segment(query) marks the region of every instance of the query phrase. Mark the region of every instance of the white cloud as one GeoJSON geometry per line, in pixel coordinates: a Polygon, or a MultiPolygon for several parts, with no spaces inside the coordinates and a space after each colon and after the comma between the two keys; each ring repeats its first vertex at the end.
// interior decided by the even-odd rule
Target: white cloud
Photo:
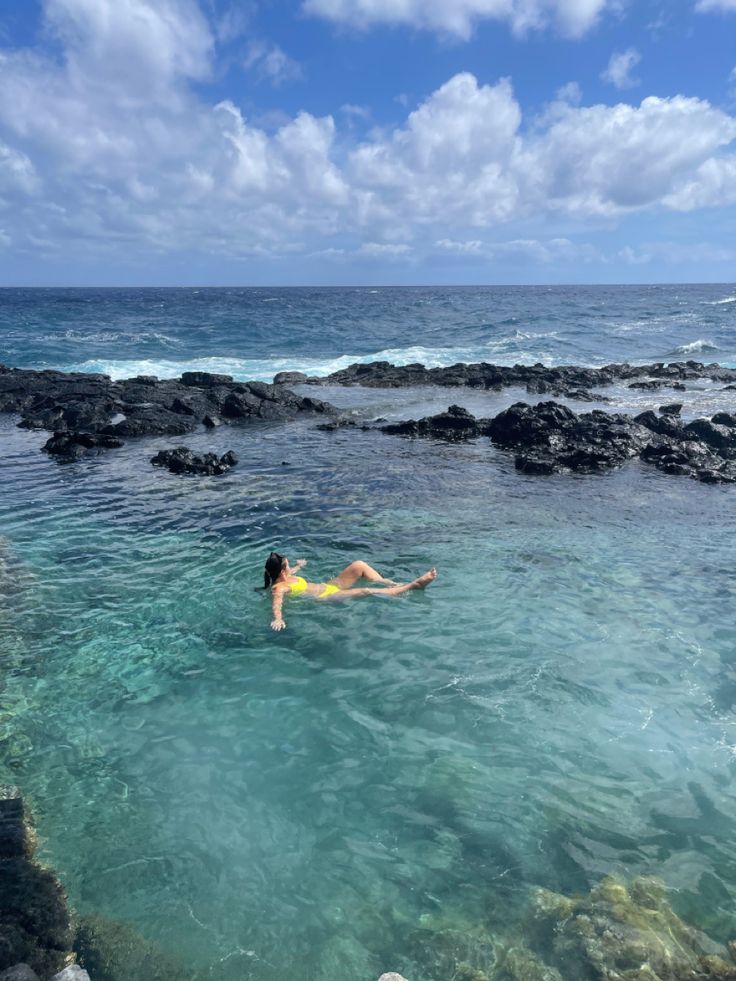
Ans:
{"type": "MultiPolygon", "coordinates": [[[[189,80],[206,76],[213,42],[206,23],[189,0],[46,0],[48,22],[64,45],[61,59],[29,49],[0,52],[0,204],[3,230],[19,249],[116,254],[127,250],[228,255],[341,254],[349,241],[353,254],[399,260],[429,251],[464,254],[529,255],[540,261],[586,259],[579,247],[563,238],[539,238],[511,229],[506,243],[483,245],[491,230],[518,222],[607,220],[645,209],[689,210],[736,202],[736,156],[728,147],[736,137],[736,119],[703,100],[682,97],[644,99],[640,105],[581,106],[579,88],[569,85],[541,117],[524,119],[509,79],[483,86],[471,73],[457,74],[429,95],[396,128],[357,139],[344,121],[342,136],[333,118],[302,112],[260,127],[230,100],[211,106],[194,92],[189,80]],[[137,66],[140,46],[141,75],[120,69],[126,58],[137,66]]],[[[358,117],[354,107],[343,107],[343,115],[358,117]]]]}
{"type": "Polygon", "coordinates": [[[412,250],[410,246],[404,243],[385,243],[367,242],[362,245],[358,251],[359,255],[374,257],[404,257],[410,254],[412,250]]]}
{"type": "Polygon", "coordinates": [[[697,12],[709,12],[713,11],[726,12],[736,12],[736,0],[698,0],[695,7],[697,12]]]}
{"type": "Polygon", "coordinates": [[[626,51],[612,54],[607,67],[601,74],[602,79],[620,89],[624,89],[634,87],[640,84],[639,80],[630,75],[633,69],[641,60],[641,56],[636,49],[631,48],[626,51]]]}
{"type": "Polygon", "coordinates": [[[27,156],[0,142],[0,193],[9,193],[20,191],[26,194],[30,194],[36,189],[38,182],[34,168],[27,156]]]}
{"type": "Polygon", "coordinates": [[[301,66],[277,45],[273,45],[260,41],[254,41],[249,44],[244,61],[244,67],[255,72],[257,76],[268,81],[275,86],[279,86],[287,82],[299,79],[302,75],[301,66]]]}
{"type": "Polygon", "coordinates": [[[305,0],[304,9],[309,13],[349,26],[364,28],[378,24],[401,25],[438,31],[467,39],[478,21],[490,19],[507,22],[515,34],[523,35],[532,30],[554,29],[565,36],[580,37],[592,28],[606,9],[617,9],[619,5],[615,0],[305,0]]]}

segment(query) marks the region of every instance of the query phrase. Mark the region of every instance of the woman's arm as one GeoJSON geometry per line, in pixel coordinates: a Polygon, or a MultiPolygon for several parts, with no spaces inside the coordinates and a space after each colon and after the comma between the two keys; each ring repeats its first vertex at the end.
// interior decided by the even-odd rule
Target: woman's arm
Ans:
{"type": "Polygon", "coordinates": [[[297,572],[307,564],[307,559],[298,559],[293,567],[291,567],[291,572],[297,572]]]}
{"type": "Polygon", "coordinates": [[[273,619],[271,623],[272,629],[279,631],[285,628],[286,624],[282,616],[282,607],[285,590],[282,588],[272,587],[272,607],[273,619]]]}

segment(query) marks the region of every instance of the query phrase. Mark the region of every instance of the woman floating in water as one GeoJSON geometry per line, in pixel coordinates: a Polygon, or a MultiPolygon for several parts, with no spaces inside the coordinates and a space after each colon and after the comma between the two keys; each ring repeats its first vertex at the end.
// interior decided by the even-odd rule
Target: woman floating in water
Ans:
{"type": "Polygon", "coordinates": [[[285,596],[303,594],[319,600],[342,600],[369,596],[394,597],[415,589],[422,589],[436,578],[438,572],[433,568],[411,582],[402,585],[384,577],[364,561],[354,561],[329,582],[311,583],[296,574],[306,563],[302,558],[291,568],[287,557],[273,551],[265,563],[264,589],[271,588],[273,616],[271,627],[280,632],[286,625],[282,615],[282,606],[285,596]],[[383,584],[384,588],[356,587],[356,582],[361,579],[383,584]]]}

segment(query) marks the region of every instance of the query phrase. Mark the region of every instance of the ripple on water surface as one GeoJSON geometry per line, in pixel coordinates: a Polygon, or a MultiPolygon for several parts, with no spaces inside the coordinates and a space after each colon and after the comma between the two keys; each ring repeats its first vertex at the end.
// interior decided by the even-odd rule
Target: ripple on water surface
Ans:
{"type": "Polygon", "coordinates": [[[192,963],[199,978],[358,979],[398,966],[414,981],[434,977],[406,938],[423,923],[515,929],[531,886],[582,892],[608,872],[659,874],[676,890],[675,903],[720,941],[729,940],[727,911],[736,890],[734,771],[734,509],[730,491],[667,478],[635,464],[603,477],[532,479],[515,474],[512,461],[483,442],[458,447],[389,438],[376,433],[321,433],[307,426],[221,432],[188,440],[235,449],[243,463],[225,477],[184,480],[154,469],[146,461],[161,441],[132,444],[105,457],[63,466],[37,452],[44,438],[2,421],[8,477],[2,503],[2,642],[7,653],[0,724],[5,772],[34,799],[48,859],[61,870],[75,906],[126,921],[192,963]],[[436,562],[441,578],[423,596],[333,606],[288,601],[286,633],[270,632],[268,599],[256,590],[264,556],[273,547],[309,559],[308,575],[326,579],[355,556],[371,557],[387,574],[404,579],[436,562]]]}

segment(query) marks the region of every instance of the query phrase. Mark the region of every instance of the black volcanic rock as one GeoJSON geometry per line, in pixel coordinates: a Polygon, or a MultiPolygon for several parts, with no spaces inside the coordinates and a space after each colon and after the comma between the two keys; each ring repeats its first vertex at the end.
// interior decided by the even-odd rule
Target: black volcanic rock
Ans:
{"type": "Polygon", "coordinates": [[[660,414],[679,416],[681,412],[683,405],[682,403],[671,403],[669,404],[661,405],[658,410],[660,414]]]}
{"type": "Polygon", "coordinates": [[[716,364],[706,365],[693,361],[634,366],[627,364],[610,364],[597,369],[572,365],[549,367],[540,364],[530,365],[499,366],[488,363],[461,364],[429,369],[420,364],[397,366],[383,360],[370,363],[357,363],[322,378],[308,378],[307,382],[313,384],[355,385],[392,388],[423,385],[462,386],[485,389],[494,389],[513,386],[525,387],[533,394],[571,395],[573,391],[582,392],[619,382],[646,383],[653,382],[655,387],[682,388],[684,381],[699,379],[736,383],[736,369],[723,368],[716,364]]]}
{"type": "Polygon", "coordinates": [[[88,454],[90,452],[122,447],[124,442],[110,435],[100,434],[57,432],[44,445],[43,450],[51,455],[57,456],[69,459],[75,459],[88,454]]]}
{"type": "Polygon", "coordinates": [[[418,420],[411,420],[382,427],[384,433],[457,440],[488,435],[496,446],[515,451],[515,467],[523,473],[539,475],[570,472],[595,473],[611,469],[638,457],[668,474],[686,475],[707,482],[736,482],[736,426],[730,428],[710,420],[697,420],[686,427],[678,417],[649,411],[635,417],[596,410],[578,415],[566,406],[549,400],[533,406],[523,402],[515,403],[492,419],[477,419],[464,409],[453,405],[444,413],[418,420]]]}
{"type": "Polygon", "coordinates": [[[203,455],[196,455],[186,447],[178,447],[173,449],[160,451],[150,460],[153,465],[168,468],[170,472],[176,474],[221,475],[238,463],[238,458],[231,450],[219,457],[214,453],[207,453],[203,455]]]}
{"type": "Polygon", "coordinates": [[[476,437],[484,434],[487,420],[478,420],[465,409],[456,405],[451,405],[446,412],[418,420],[411,420],[382,426],[381,431],[389,434],[415,436],[431,436],[448,440],[460,440],[476,437]]]}
{"type": "Polygon", "coordinates": [[[20,427],[74,432],[101,433],[114,436],[182,435],[195,429],[207,419],[227,419],[231,421],[247,421],[287,419],[303,412],[324,414],[333,411],[333,407],[317,399],[297,396],[287,388],[258,382],[236,383],[229,376],[198,372],[185,372],[181,380],[159,380],[152,376],[141,376],[115,382],[105,375],[24,370],[0,366],[0,411],[15,412],[22,416],[20,427]]]}

